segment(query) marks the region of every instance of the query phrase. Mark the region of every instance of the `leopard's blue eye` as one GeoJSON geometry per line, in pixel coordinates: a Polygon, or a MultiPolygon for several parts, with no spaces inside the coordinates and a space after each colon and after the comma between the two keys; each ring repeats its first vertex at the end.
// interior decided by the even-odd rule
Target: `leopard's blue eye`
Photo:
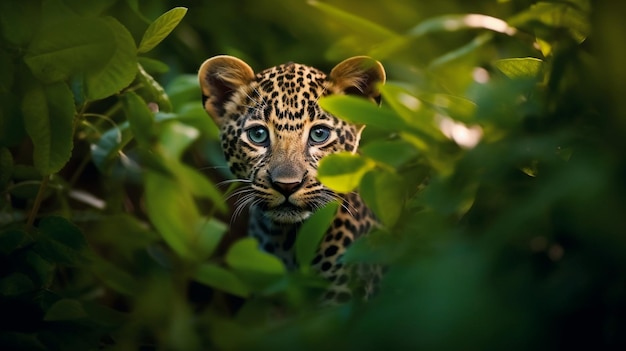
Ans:
{"type": "Polygon", "coordinates": [[[266,127],[262,126],[254,126],[246,130],[248,139],[253,143],[260,146],[267,146],[269,143],[269,133],[266,127]]]}
{"type": "Polygon", "coordinates": [[[311,144],[320,144],[326,142],[330,136],[330,132],[331,133],[329,128],[325,126],[316,126],[311,129],[309,136],[309,140],[311,144]]]}

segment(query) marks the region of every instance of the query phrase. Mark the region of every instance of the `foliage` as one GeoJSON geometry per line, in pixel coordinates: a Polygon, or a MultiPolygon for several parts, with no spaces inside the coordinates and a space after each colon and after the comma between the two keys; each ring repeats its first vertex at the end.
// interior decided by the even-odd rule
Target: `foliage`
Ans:
{"type": "MultiPolygon", "coordinates": [[[[583,0],[532,2],[528,1],[426,2],[399,0],[382,8],[375,2],[349,0],[268,3],[252,1],[186,4],[187,9],[160,0],[140,5],[135,1],[110,0],[92,3],[69,0],[24,0],[0,2],[0,293],[0,348],[37,350],[140,349],[435,349],[622,348],[626,346],[625,241],[624,134],[624,31],[619,14],[625,5],[583,0]],[[324,285],[307,267],[289,273],[278,259],[259,250],[254,238],[241,238],[223,192],[215,183],[225,175],[216,129],[203,110],[194,72],[203,59],[218,53],[234,54],[260,68],[292,60],[325,68],[350,55],[368,54],[382,61],[389,73],[381,108],[349,96],[321,99],[322,107],[344,119],[366,124],[359,154],[336,154],[321,160],[320,180],[339,191],[358,190],[380,219],[381,227],[349,248],[345,261],[382,263],[388,268],[379,294],[365,304],[358,300],[335,308],[319,309],[315,298],[324,285]],[[198,170],[207,163],[213,166],[208,176],[198,170]]],[[[337,204],[322,209],[301,229],[295,245],[299,262],[308,262],[337,204]]]]}

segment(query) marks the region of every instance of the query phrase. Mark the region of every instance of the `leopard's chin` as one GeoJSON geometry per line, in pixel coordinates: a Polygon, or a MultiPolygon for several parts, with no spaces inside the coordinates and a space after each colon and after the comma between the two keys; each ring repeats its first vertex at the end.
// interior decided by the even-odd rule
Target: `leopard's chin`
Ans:
{"type": "Polygon", "coordinates": [[[285,224],[293,224],[302,222],[305,220],[311,215],[311,211],[306,209],[301,208],[288,203],[277,207],[265,210],[264,212],[267,217],[274,222],[285,224]]]}

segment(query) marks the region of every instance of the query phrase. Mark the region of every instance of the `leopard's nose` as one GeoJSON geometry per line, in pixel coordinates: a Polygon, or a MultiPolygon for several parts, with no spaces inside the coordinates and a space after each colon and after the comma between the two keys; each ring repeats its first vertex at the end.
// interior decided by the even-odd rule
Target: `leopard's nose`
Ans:
{"type": "Polygon", "coordinates": [[[302,186],[303,182],[304,181],[296,182],[287,182],[273,181],[272,184],[273,188],[280,192],[282,194],[286,197],[288,197],[296,191],[302,186]]]}

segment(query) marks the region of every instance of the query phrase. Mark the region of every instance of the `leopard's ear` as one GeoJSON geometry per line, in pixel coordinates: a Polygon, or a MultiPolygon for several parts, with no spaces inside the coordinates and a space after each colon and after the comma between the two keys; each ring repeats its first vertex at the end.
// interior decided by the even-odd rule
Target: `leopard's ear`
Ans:
{"type": "Polygon", "coordinates": [[[380,101],[380,94],[377,88],[377,83],[384,83],[386,78],[385,70],[381,63],[378,61],[366,56],[356,56],[345,60],[336,65],[331,71],[329,77],[334,86],[340,91],[343,91],[345,94],[358,95],[371,99],[379,103],[380,101]]]}
{"type": "Polygon", "coordinates": [[[201,66],[199,70],[198,76],[203,98],[203,104],[205,109],[216,122],[219,125],[225,111],[224,106],[229,100],[232,94],[255,79],[255,74],[251,67],[243,61],[237,58],[225,55],[220,55],[206,60],[201,66]]]}

